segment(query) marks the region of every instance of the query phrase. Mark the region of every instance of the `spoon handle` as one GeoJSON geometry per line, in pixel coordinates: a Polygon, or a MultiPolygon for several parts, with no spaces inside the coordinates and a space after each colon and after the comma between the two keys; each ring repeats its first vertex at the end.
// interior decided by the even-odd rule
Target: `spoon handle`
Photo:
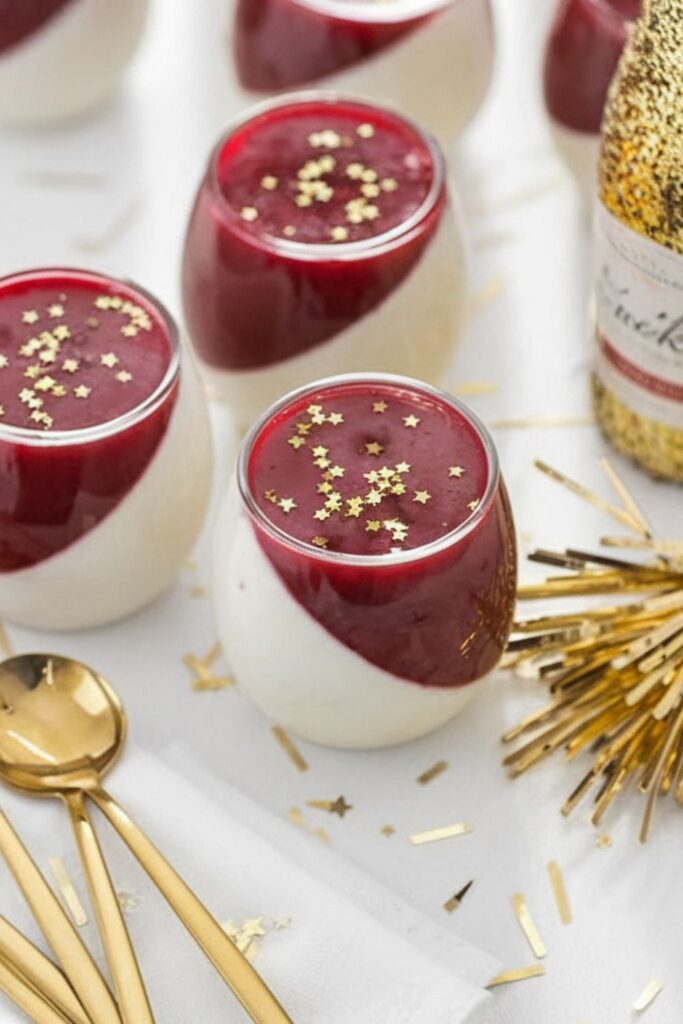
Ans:
{"type": "Polygon", "coordinates": [[[4,917],[0,916],[0,956],[15,973],[22,975],[25,981],[36,990],[43,993],[47,1000],[52,1003],[56,1010],[75,1024],[92,1024],[64,975],[56,966],[4,917]]]}
{"type": "Polygon", "coordinates": [[[238,949],[218,923],[165,858],[112,797],[99,787],[87,791],[150,877],[176,914],[227,984],[255,1024],[294,1024],[261,977],[238,949]]]}
{"type": "Polygon", "coordinates": [[[123,913],[112,882],[81,791],[70,791],[63,796],[68,807],[98,924],[106,957],[110,968],[121,1013],[123,1024],[154,1024],[154,1019],[130,937],[123,917],[123,913]]]}
{"type": "Polygon", "coordinates": [[[35,1024],[75,1024],[74,1018],[65,1015],[58,1010],[31,985],[4,957],[0,955],[0,990],[35,1024]]]}
{"type": "Polygon", "coordinates": [[[4,813],[0,810],[0,850],[44,935],[50,947],[56,955],[88,1015],[95,1024],[122,1024],[112,996],[99,971],[63,908],[4,813]]]}

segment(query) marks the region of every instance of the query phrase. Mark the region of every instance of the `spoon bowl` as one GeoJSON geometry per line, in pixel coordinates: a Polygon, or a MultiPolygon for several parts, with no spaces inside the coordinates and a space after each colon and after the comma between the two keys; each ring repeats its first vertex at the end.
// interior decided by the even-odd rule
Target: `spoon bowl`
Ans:
{"type": "Polygon", "coordinates": [[[103,678],[85,665],[75,660],[48,654],[32,654],[10,658],[0,664],[0,777],[16,788],[53,796],[61,792],[86,788],[109,770],[119,756],[125,741],[127,725],[125,712],[118,697],[103,678]]]}

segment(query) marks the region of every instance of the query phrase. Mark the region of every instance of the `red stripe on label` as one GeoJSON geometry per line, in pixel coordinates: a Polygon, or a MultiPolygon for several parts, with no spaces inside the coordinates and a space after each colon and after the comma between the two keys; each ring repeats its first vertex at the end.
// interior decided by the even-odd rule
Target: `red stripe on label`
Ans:
{"type": "Polygon", "coordinates": [[[657,396],[683,403],[683,386],[651,374],[634,364],[615,349],[607,338],[600,333],[598,336],[602,351],[607,360],[624,376],[642,388],[657,396]]]}

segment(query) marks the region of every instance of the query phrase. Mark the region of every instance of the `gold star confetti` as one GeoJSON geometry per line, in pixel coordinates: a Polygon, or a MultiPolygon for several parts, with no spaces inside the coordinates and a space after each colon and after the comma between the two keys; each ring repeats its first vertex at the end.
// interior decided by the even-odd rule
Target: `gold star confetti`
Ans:
{"type": "Polygon", "coordinates": [[[290,927],[292,922],[292,918],[287,915],[282,915],[273,919],[273,924],[274,928],[278,930],[282,930],[286,929],[290,927]]]}
{"type": "Polygon", "coordinates": [[[473,831],[473,826],[465,822],[460,822],[455,824],[422,832],[416,833],[410,836],[410,841],[412,845],[419,846],[468,834],[473,831]]]}
{"type": "Polygon", "coordinates": [[[554,896],[561,922],[566,925],[572,923],[572,916],[565,885],[562,873],[558,863],[553,860],[548,863],[547,868],[554,896]]]}
{"type": "Polygon", "coordinates": [[[382,400],[373,403],[372,408],[373,413],[381,414],[385,413],[388,407],[387,403],[382,400]]]}
{"type": "Polygon", "coordinates": [[[366,453],[369,455],[378,456],[383,453],[385,449],[380,443],[376,442],[371,442],[365,444],[366,453]]]}
{"type": "Polygon", "coordinates": [[[297,205],[302,208],[307,207],[312,205],[313,201],[310,195],[305,194],[301,194],[296,197],[295,201],[297,205]]]}
{"type": "Polygon", "coordinates": [[[331,512],[324,508],[315,511],[313,518],[321,522],[325,521],[330,518],[331,512]]]}
{"type": "Polygon", "coordinates": [[[339,465],[335,465],[329,468],[329,473],[331,478],[342,478],[345,474],[345,469],[339,465]]]}
{"type": "Polygon", "coordinates": [[[409,472],[411,468],[410,464],[404,462],[396,464],[396,472],[400,474],[404,474],[409,472]]]}
{"type": "Polygon", "coordinates": [[[282,727],[277,725],[272,727],[272,732],[276,739],[291,761],[300,772],[304,772],[308,770],[309,766],[305,759],[289,736],[282,727]]]}
{"type": "Polygon", "coordinates": [[[364,139],[372,138],[375,134],[375,129],[373,125],[369,123],[363,123],[357,127],[356,131],[359,136],[364,139]]]}
{"type": "Polygon", "coordinates": [[[297,231],[296,227],[292,225],[288,225],[283,228],[283,234],[287,237],[293,237],[296,235],[297,231]]]}
{"type": "Polygon", "coordinates": [[[65,311],[63,306],[59,303],[55,303],[48,307],[48,314],[50,318],[59,318],[64,316],[65,311]]]}
{"type": "Polygon", "coordinates": [[[535,923],[528,909],[524,894],[516,893],[512,899],[514,910],[521,928],[534,955],[539,959],[544,958],[547,954],[546,948],[541,938],[535,923]]]}
{"type": "Polygon", "coordinates": [[[87,399],[91,393],[91,388],[84,385],[80,385],[73,389],[73,393],[76,398],[83,399],[87,399]]]}
{"type": "Polygon", "coordinates": [[[398,184],[394,178],[385,178],[380,181],[380,186],[383,191],[388,192],[393,192],[398,188],[398,184]]]}
{"type": "Polygon", "coordinates": [[[307,801],[307,806],[334,814],[343,819],[353,806],[347,803],[344,797],[340,796],[335,801],[325,800],[313,800],[307,801]]]}
{"type": "Polygon", "coordinates": [[[35,324],[40,318],[38,312],[35,310],[27,310],[22,313],[22,322],[30,325],[35,324]]]}
{"type": "Polygon", "coordinates": [[[458,909],[475,882],[472,880],[466,884],[463,888],[448,900],[444,903],[444,908],[448,913],[452,913],[458,909]]]}
{"type": "Polygon", "coordinates": [[[344,418],[342,414],[333,412],[327,418],[329,423],[334,426],[338,426],[344,422],[344,418]]]}
{"type": "Polygon", "coordinates": [[[449,766],[448,761],[442,760],[437,762],[418,776],[417,781],[419,785],[426,785],[448,770],[449,766]]]}
{"type": "Polygon", "coordinates": [[[346,500],[347,508],[345,515],[346,517],[359,518],[362,513],[363,499],[360,497],[353,497],[346,500]]]}
{"type": "Polygon", "coordinates": [[[139,901],[137,897],[132,894],[122,891],[117,893],[117,899],[122,910],[126,913],[132,913],[137,908],[139,901]]]}
{"type": "Polygon", "coordinates": [[[109,353],[102,354],[100,358],[101,365],[102,365],[108,368],[112,368],[118,364],[119,360],[115,353],[111,352],[107,352],[109,353]]]}
{"type": "Polygon", "coordinates": [[[56,356],[54,351],[48,350],[44,350],[40,352],[39,357],[40,361],[46,364],[53,364],[56,360],[56,356]]]}
{"type": "Polygon", "coordinates": [[[62,364],[62,369],[66,372],[73,373],[77,372],[80,366],[79,360],[71,358],[65,360],[62,364]]]}
{"type": "Polygon", "coordinates": [[[251,222],[255,221],[258,217],[258,211],[252,206],[246,206],[241,209],[241,216],[244,221],[251,222]]]}
{"type": "Polygon", "coordinates": [[[545,974],[545,967],[541,964],[536,964],[531,966],[517,969],[508,970],[501,973],[485,986],[489,989],[499,986],[522,981],[541,976],[545,974]]]}
{"type": "Polygon", "coordinates": [[[328,538],[322,536],[316,536],[312,538],[311,543],[315,546],[323,549],[327,549],[329,542],[328,538]]]}
{"type": "Polygon", "coordinates": [[[633,1005],[633,1012],[643,1012],[650,1006],[661,992],[663,988],[662,983],[657,979],[652,979],[639,996],[633,1005]]]}
{"type": "Polygon", "coordinates": [[[600,834],[596,839],[596,846],[601,849],[606,849],[612,847],[612,840],[610,836],[606,834],[600,834]]]}
{"type": "Polygon", "coordinates": [[[0,353],[0,369],[3,369],[9,366],[9,360],[4,354],[0,353]]]}
{"type": "Polygon", "coordinates": [[[261,187],[267,190],[271,191],[277,188],[279,182],[277,177],[273,175],[269,174],[262,177],[261,182],[261,187]]]}
{"type": "Polygon", "coordinates": [[[449,469],[449,478],[461,478],[465,471],[463,467],[459,466],[450,466],[449,469]]]}
{"type": "Polygon", "coordinates": [[[388,838],[392,836],[396,833],[395,827],[389,824],[385,824],[380,830],[381,834],[388,838]]]}
{"type": "Polygon", "coordinates": [[[403,417],[403,421],[404,425],[408,428],[417,428],[420,422],[419,418],[412,414],[403,417]]]}
{"type": "Polygon", "coordinates": [[[329,452],[328,448],[324,446],[317,446],[312,449],[313,456],[317,458],[326,456],[329,452]]]}
{"type": "Polygon", "coordinates": [[[221,653],[221,644],[217,641],[203,658],[190,653],[184,654],[183,661],[194,675],[191,685],[192,690],[196,692],[216,692],[235,685],[235,680],[229,676],[216,676],[213,671],[213,666],[221,653]]]}
{"type": "Polygon", "coordinates": [[[138,328],[133,324],[129,324],[121,327],[121,334],[128,337],[136,337],[139,332],[138,328]]]}
{"type": "Polygon", "coordinates": [[[366,532],[379,532],[382,525],[380,520],[367,520],[365,527],[366,532]]]}
{"type": "Polygon", "coordinates": [[[431,494],[427,491],[415,491],[413,501],[421,504],[426,505],[429,500],[431,500],[431,494]]]}
{"type": "Polygon", "coordinates": [[[295,450],[297,450],[306,445],[305,437],[295,435],[295,436],[289,438],[287,443],[295,450]]]}
{"type": "Polygon", "coordinates": [[[50,390],[55,386],[57,382],[50,376],[46,375],[37,380],[35,384],[35,389],[41,391],[46,392],[50,390]]]}
{"type": "Polygon", "coordinates": [[[19,398],[22,403],[26,403],[32,399],[35,395],[35,393],[32,389],[24,388],[19,392],[19,398]]]}
{"type": "Polygon", "coordinates": [[[65,397],[68,393],[66,388],[60,384],[56,384],[51,390],[51,394],[55,397],[65,397]]]}
{"type": "Polygon", "coordinates": [[[287,514],[298,507],[296,503],[293,499],[289,498],[281,498],[278,503],[279,507],[287,514]]]}
{"type": "Polygon", "coordinates": [[[115,374],[115,379],[119,382],[126,383],[133,379],[133,375],[129,372],[125,370],[121,370],[115,374]]]}
{"type": "Polygon", "coordinates": [[[48,862],[66,905],[76,926],[80,928],[88,925],[88,918],[80,899],[63,860],[59,857],[49,857],[48,862]]]}
{"type": "Polygon", "coordinates": [[[326,495],[333,491],[332,485],[329,481],[325,481],[317,485],[317,493],[326,495]]]}
{"type": "Polygon", "coordinates": [[[68,340],[71,336],[69,328],[65,325],[58,325],[53,328],[52,334],[53,338],[57,341],[61,341],[68,340]]]}
{"type": "Polygon", "coordinates": [[[334,242],[342,242],[347,240],[349,235],[348,229],[342,226],[335,226],[330,230],[330,234],[334,242]]]}
{"type": "Polygon", "coordinates": [[[468,503],[468,507],[472,512],[476,511],[480,504],[480,499],[476,499],[468,503]]]}

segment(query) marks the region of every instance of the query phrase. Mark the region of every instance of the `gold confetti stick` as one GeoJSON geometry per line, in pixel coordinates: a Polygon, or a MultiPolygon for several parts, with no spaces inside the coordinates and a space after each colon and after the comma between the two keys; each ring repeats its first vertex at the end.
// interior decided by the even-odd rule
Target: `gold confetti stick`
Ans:
{"type": "Polygon", "coordinates": [[[525,896],[520,893],[513,895],[513,906],[519,923],[531,949],[535,956],[539,959],[543,958],[548,954],[534,921],[528,909],[525,896]]]}
{"type": "Polygon", "coordinates": [[[448,761],[440,760],[417,777],[418,784],[422,785],[426,785],[443,773],[448,770],[449,766],[448,761]]]}
{"type": "Polygon", "coordinates": [[[548,863],[547,868],[554,896],[561,922],[566,925],[572,923],[572,915],[565,886],[563,875],[557,861],[553,860],[548,863]]]}
{"type": "Polygon", "coordinates": [[[272,732],[276,739],[291,761],[300,772],[304,772],[309,769],[309,765],[292,740],[282,727],[277,725],[272,727],[272,732]]]}
{"type": "Polygon", "coordinates": [[[522,981],[541,976],[545,974],[545,967],[541,963],[527,967],[504,971],[495,977],[486,987],[489,989],[499,986],[522,981]]]}
{"type": "Polygon", "coordinates": [[[448,913],[452,913],[459,908],[475,881],[471,880],[458,892],[444,903],[444,908],[448,913]]]}
{"type": "Polygon", "coordinates": [[[536,415],[538,416],[511,418],[504,418],[492,421],[488,424],[491,429],[531,429],[554,428],[570,428],[595,426],[595,419],[591,416],[570,416],[536,415]]]}
{"type": "Polygon", "coordinates": [[[639,520],[624,509],[614,505],[587,488],[571,479],[548,465],[541,460],[534,460],[534,466],[543,473],[562,485],[571,492],[587,501],[595,507],[606,513],[617,521],[638,533],[645,535],[639,520]]]}
{"type": "Polygon", "coordinates": [[[494,382],[480,381],[469,381],[462,383],[455,388],[455,393],[460,396],[465,397],[473,397],[496,393],[499,389],[498,385],[494,382]]]}
{"type": "Polygon", "coordinates": [[[88,922],[88,918],[75,888],[64,863],[60,857],[50,857],[48,861],[65,903],[69,910],[76,926],[80,928],[86,926],[88,922]]]}
{"type": "Polygon", "coordinates": [[[416,833],[410,836],[410,841],[412,845],[417,846],[423,845],[456,837],[471,833],[474,827],[469,823],[461,822],[452,825],[416,833]]]}
{"type": "Polygon", "coordinates": [[[633,1005],[634,1012],[643,1012],[650,1006],[661,992],[663,988],[663,984],[658,979],[652,979],[648,984],[633,1005]]]}

